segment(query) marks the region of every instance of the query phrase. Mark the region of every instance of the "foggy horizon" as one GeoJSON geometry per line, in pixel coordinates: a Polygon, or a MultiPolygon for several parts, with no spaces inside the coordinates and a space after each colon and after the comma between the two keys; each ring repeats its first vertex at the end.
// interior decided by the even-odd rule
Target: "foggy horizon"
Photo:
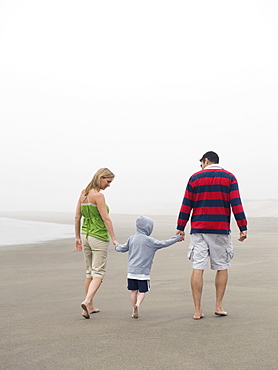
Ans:
{"type": "Polygon", "coordinates": [[[139,4],[127,1],[98,3],[85,0],[76,3],[63,0],[46,2],[12,0],[1,4],[1,70],[0,74],[1,126],[0,144],[1,158],[1,175],[0,212],[29,211],[62,212],[74,212],[79,195],[99,168],[107,167],[117,175],[110,188],[103,192],[112,213],[150,213],[150,211],[178,213],[189,177],[200,169],[198,161],[207,150],[218,152],[221,166],[235,175],[238,181],[242,201],[277,199],[278,174],[273,168],[276,156],[277,138],[276,126],[277,120],[278,8],[274,2],[235,1],[231,4],[219,0],[192,2],[175,0],[171,2],[143,1],[139,4]]]}

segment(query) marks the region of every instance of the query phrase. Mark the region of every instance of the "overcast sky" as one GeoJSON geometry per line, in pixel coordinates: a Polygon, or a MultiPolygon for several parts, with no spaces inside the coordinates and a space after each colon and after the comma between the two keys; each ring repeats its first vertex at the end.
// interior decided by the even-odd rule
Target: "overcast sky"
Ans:
{"type": "Polygon", "coordinates": [[[178,213],[188,178],[199,169],[199,159],[208,149],[219,153],[221,165],[235,174],[239,182],[242,199],[277,199],[278,172],[275,168],[277,160],[278,44],[278,4],[276,0],[250,0],[148,1],[36,0],[0,0],[1,34],[0,86],[1,120],[0,150],[1,174],[0,211],[74,211],[79,194],[99,167],[108,167],[116,174],[115,182],[104,192],[112,213],[178,213]]]}

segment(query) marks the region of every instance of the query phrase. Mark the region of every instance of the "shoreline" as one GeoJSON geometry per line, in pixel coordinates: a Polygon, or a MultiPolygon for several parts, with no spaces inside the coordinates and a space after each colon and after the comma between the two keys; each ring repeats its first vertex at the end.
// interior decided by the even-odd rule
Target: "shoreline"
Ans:
{"type": "MultiPolygon", "coordinates": [[[[74,222],[75,210],[71,212],[67,211],[62,212],[58,211],[14,211],[0,212],[0,217],[8,217],[26,220],[42,221],[47,222],[68,223],[70,224],[74,222]]],[[[248,199],[246,200],[242,199],[244,210],[246,214],[247,219],[252,218],[260,218],[271,217],[278,218],[278,199],[256,200],[252,200],[248,199]]],[[[165,216],[170,217],[178,217],[179,208],[176,209],[176,211],[171,208],[167,207],[163,209],[158,209],[154,203],[151,211],[149,207],[147,207],[147,211],[137,213],[129,212],[124,213],[114,212],[111,206],[111,217],[116,216],[123,216],[127,215],[133,217],[140,216],[141,214],[148,215],[151,217],[165,216]]]]}
{"type": "MultiPolygon", "coordinates": [[[[72,221],[72,213],[32,212],[26,212],[18,213],[12,212],[8,214],[7,213],[5,218],[10,218],[14,220],[36,222],[41,223],[73,227],[72,228],[72,236],[64,234],[61,228],[61,236],[57,236],[57,231],[55,237],[49,237],[48,233],[44,232],[45,239],[39,237],[25,241],[19,243],[17,242],[10,244],[9,243],[0,245],[0,252],[21,248],[28,248],[30,245],[35,246],[51,242],[58,242],[64,240],[68,240],[73,246],[74,242],[74,221],[72,221]]],[[[171,215],[147,215],[154,220],[154,228],[152,236],[158,239],[163,240],[167,239],[175,234],[176,230],[176,217],[171,215]]],[[[271,235],[275,234],[278,229],[278,218],[274,217],[248,217],[248,240],[257,232],[267,233],[271,235]]],[[[135,225],[138,215],[123,214],[111,215],[111,217],[118,240],[118,235],[122,235],[124,236],[119,242],[125,242],[129,236],[133,234],[136,229],[136,225],[135,225]]],[[[238,228],[232,215],[231,226],[231,234],[233,238],[236,238],[238,234],[238,228]]],[[[186,240],[188,241],[190,237],[190,221],[185,229],[186,235],[186,240]]],[[[0,213],[0,219],[2,216],[0,213]]]]}
{"type": "MultiPolygon", "coordinates": [[[[22,220],[29,221],[50,223],[65,224],[74,225],[74,213],[68,212],[38,212],[28,211],[24,212],[20,211],[18,212],[0,212],[0,218],[8,218],[18,220],[22,220]]],[[[129,223],[135,221],[141,214],[116,214],[111,213],[110,216],[112,220],[118,223],[121,220],[127,221],[129,223]]],[[[155,220],[159,220],[164,223],[168,220],[169,221],[174,220],[175,223],[177,219],[177,215],[167,214],[162,214],[160,215],[148,213],[144,213],[144,215],[152,218],[155,220]]],[[[278,221],[278,216],[266,216],[254,215],[248,216],[247,214],[247,220],[252,220],[263,219],[261,220],[270,219],[274,222],[278,221]]],[[[233,214],[231,214],[231,225],[235,222],[233,214]]]]}
{"type": "MultiPolygon", "coordinates": [[[[5,218],[9,218],[21,220],[37,221],[67,224],[74,224],[74,212],[68,212],[32,211],[21,211],[15,212],[0,212],[0,217],[5,218]]],[[[278,208],[277,210],[277,215],[267,214],[263,215],[254,212],[248,213],[246,212],[247,219],[266,218],[271,218],[278,219],[278,208]]],[[[139,214],[131,213],[110,213],[111,218],[115,217],[116,218],[122,217],[131,218],[137,218],[144,213],[137,213],[139,214]]],[[[152,218],[178,218],[178,211],[176,215],[172,214],[154,214],[147,212],[143,214],[152,218]]],[[[233,214],[231,214],[231,219],[233,219],[233,214]]]]}

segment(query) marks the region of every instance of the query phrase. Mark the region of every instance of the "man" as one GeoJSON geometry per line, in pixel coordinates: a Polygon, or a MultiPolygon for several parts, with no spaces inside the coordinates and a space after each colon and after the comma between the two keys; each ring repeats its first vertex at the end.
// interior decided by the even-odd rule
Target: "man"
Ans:
{"type": "Polygon", "coordinates": [[[201,305],[201,300],[203,284],[203,274],[210,256],[211,269],[216,270],[215,284],[216,292],[216,304],[214,314],[221,316],[226,316],[227,312],[223,309],[222,303],[228,279],[228,270],[233,254],[233,248],[231,242],[230,227],[231,208],[240,231],[239,241],[243,242],[247,237],[247,223],[241,201],[237,181],[234,175],[219,166],[219,157],[215,152],[209,151],[203,155],[200,160],[202,170],[192,175],[188,182],[177,222],[177,233],[181,234],[183,238],[185,234],[184,230],[192,210],[191,223],[191,238],[188,256],[192,263],[191,287],[195,310],[193,318],[197,320],[204,317],[201,305]]]}

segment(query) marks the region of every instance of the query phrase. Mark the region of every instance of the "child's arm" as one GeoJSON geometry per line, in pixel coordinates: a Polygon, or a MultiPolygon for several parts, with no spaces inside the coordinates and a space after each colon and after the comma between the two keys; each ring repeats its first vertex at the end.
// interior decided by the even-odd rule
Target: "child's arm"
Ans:
{"type": "Polygon", "coordinates": [[[178,234],[167,240],[160,241],[156,239],[154,239],[154,245],[155,249],[159,249],[170,246],[170,245],[174,244],[180,240],[182,235],[178,234]]]}
{"type": "Polygon", "coordinates": [[[115,245],[115,249],[118,253],[119,252],[123,253],[128,251],[129,249],[129,241],[126,242],[128,243],[123,244],[119,244],[115,245]]]}

